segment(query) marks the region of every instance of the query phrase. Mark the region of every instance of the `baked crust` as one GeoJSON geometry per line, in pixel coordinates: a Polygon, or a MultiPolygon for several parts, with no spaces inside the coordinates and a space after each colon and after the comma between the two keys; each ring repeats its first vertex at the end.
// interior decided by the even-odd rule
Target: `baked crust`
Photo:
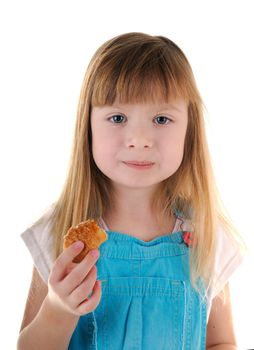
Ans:
{"type": "Polygon", "coordinates": [[[79,255],[74,258],[73,262],[77,263],[81,262],[86,255],[90,250],[98,248],[102,243],[106,241],[108,237],[106,232],[98,226],[97,222],[93,219],[89,219],[80,223],[76,226],[69,229],[64,237],[63,246],[64,249],[68,248],[72,244],[77,241],[82,241],[84,244],[84,248],[79,255]]]}

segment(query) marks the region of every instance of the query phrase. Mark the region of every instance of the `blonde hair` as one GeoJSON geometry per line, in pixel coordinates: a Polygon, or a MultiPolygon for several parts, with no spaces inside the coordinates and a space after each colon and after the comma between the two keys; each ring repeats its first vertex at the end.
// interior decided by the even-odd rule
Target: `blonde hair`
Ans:
{"type": "Polygon", "coordinates": [[[190,251],[191,276],[194,285],[199,277],[203,278],[207,285],[211,282],[213,274],[217,228],[218,224],[222,224],[231,236],[237,237],[236,231],[228,218],[220,200],[214,179],[206,137],[203,113],[204,107],[189,62],[179,47],[166,37],[133,32],[117,36],[106,42],[96,51],[89,64],[84,78],[79,101],[73,147],[66,181],[62,192],[55,206],[52,218],[53,224],[52,232],[55,240],[55,257],[61,253],[63,236],[71,226],[89,218],[99,219],[103,214],[111,199],[110,181],[96,166],[92,156],[92,138],[90,124],[90,114],[92,106],[112,105],[117,98],[120,103],[141,103],[157,101],[168,102],[173,98],[182,97],[188,102],[188,124],[185,142],[183,160],[177,171],[170,177],[162,182],[153,203],[156,210],[161,216],[170,215],[176,210],[180,211],[183,217],[191,219],[198,242],[197,246],[190,251]]]}

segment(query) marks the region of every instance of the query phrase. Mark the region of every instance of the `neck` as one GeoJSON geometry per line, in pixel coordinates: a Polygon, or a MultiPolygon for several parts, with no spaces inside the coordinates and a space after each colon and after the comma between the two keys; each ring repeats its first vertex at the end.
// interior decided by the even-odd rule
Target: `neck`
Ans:
{"type": "Polygon", "coordinates": [[[172,215],[163,219],[158,222],[153,207],[153,200],[156,188],[152,190],[142,189],[138,189],[122,188],[114,191],[115,194],[109,209],[104,213],[103,218],[105,222],[110,230],[133,235],[138,238],[145,240],[151,240],[157,236],[170,233],[173,229],[175,221],[174,216],[172,215]]]}

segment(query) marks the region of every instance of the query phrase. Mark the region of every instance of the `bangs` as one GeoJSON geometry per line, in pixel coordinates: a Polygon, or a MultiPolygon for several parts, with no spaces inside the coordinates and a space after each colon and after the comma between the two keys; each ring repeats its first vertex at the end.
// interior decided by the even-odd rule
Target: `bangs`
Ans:
{"type": "Polygon", "coordinates": [[[196,95],[193,86],[192,72],[187,61],[185,61],[181,55],[177,54],[168,48],[154,47],[154,42],[150,45],[139,45],[139,47],[123,47],[117,52],[112,49],[115,53],[110,55],[108,51],[100,61],[94,79],[91,100],[91,106],[112,105],[116,100],[120,103],[147,103],[149,102],[168,103],[176,98],[182,98],[187,101],[193,101],[196,95]]]}

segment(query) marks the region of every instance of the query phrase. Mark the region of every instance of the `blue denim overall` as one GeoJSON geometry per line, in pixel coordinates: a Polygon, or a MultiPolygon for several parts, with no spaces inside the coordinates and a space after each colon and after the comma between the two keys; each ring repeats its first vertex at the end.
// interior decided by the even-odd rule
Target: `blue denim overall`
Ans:
{"type": "Polygon", "coordinates": [[[94,311],[80,318],[69,345],[70,350],[170,350],[194,350],[205,349],[206,341],[206,300],[197,292],[193,288],[190,281],[189,262],[189,247],[183,242],[182,231],[159,237],[151,241],[146,242],[132,236],[107,230],[108,240],[100,246],[100,257],[96,264],[97,268],[98,279],[103,280],[102,287],[102,297],[99,305],[94,311]]]}

